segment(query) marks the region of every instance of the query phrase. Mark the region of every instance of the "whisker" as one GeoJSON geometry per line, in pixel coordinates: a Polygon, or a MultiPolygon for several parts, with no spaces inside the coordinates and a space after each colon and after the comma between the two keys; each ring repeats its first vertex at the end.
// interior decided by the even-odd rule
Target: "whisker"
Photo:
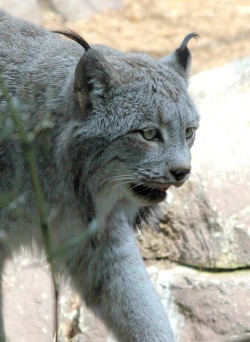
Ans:
{"type": "Polygon", "coordinates": [[[130,181],[121,183],[119,183],[111,187],[114,188],[118,186],[120,186],[126,184],[132,183],[135,181],[133,180],[130,181]]]}
{"type": "Polygon", "coordinates": [[[157,186],[153,186],[147,196],[148,198],[151,193],[156,187],[157,186]]]}
{"type": "Polygon", "coordinates": [[[117,175],[113,176],[107,179],[110,180],[115,179],[123,177],[127,177],[125,178],[129,177],[132,178],[132,176],[130,175],[117,175]]]}
{"type": "Polygon", "coordinates": [[[137,186],[144,185],[145,182],[141,182],[141,183],[136,184],[131,188],[139,187],[137,186]]]}
{"type": "Polygon", "coordinates": [[[119,175],[115,175],[108,178],[109,179],[119,178],[124,177],[133,177],[131,175],[125,174],[121,174],[119,175]]]}
{"type": "Polygon", "coordinates": [[[108,184],[120,181],[127,180],[131,180],[132,182],[133,178],[129,176],[127,177],[119,177],[107,180],[105,183],[106,184],[108,184]]]}
{"type": "Polygon", "coordinates": [[[121,168],[115,168],[111,170],[118,171],[127,171],[125,170],[131,171],[135,171],[135,169],[121,168]]]}

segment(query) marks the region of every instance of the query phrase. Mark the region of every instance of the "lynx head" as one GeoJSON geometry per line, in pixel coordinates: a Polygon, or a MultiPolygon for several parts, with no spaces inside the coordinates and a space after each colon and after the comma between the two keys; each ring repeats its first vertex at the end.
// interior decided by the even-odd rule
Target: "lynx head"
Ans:
{"type": "Polygon", "coordinates": [[[99,45],[91,47],[80,37],[70,31],[65,34],[79,43],[87,50],[76,67],[74,88],[79,110],[79,118],[73,134],[75,143],[71,147],[71,152],[75,173],[77,177],[77,191],[81,193],[81,187],[88,188],[89,192],[96,198],[102,193],[104,201],[109,197],[118,198],[128,198],[141,206],[151,206],[164,200],[166,196],[166,190],[172,185],[178,187],[185,183],[190,175],[191,167],[190,149],[193,144],[200,117],[187,91],[187,84],[191,63],[191,54],[187,46],[190,39],[198,35],[194,33],[189,34],[175,52],[161,60],[156,60],[145,54],[127,54],[99,45]]]}

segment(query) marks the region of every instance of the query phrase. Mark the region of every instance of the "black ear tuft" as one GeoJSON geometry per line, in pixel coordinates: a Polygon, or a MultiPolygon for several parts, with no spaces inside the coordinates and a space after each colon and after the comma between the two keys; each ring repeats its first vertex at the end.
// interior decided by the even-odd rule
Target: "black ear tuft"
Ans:
{"type": "Polygon", "coordinates": [[[190,40],[193,38],[197,40],[199,38],[199,34],[197,33],[189,33],[184,39],[180,46],[175,52],[176,53],[179,64],[185,69],[187,69],[189,60],[190,60],[191,54],[187,46],[190,40]]]}
{"type": "Polygon", "coordinates": [[[200,38],[199,34],[195,32],[188,34],[184,39],[180,46],[180,49],[182,49],[186,48],[190,40],[193,38],[197,40],[199,38],[200,38]]]}
{"type": "Polygon", "coordinates": [[[187,82],[190,75],[192,57],[190,51],[187,46],[190,40],[190,39],[194,38],[196,39],[200,36],[196,33],[191,33],[186,36],[178,49],[173,52],[173,53],[161,59],[159,62],[175,70],[182,77],[183,77],[187,82]]]}
{"type": "Polygon", "coordinates": [[[86,50],[84,51],[88,51],[91,47],[83,37],[82,37],[77,33],[72,30],[68,29],[66,30],[58,31],[56,30],[51,32],[56,33],[63,35],[72,40],[76,42],[80,45],[86,50]]]}

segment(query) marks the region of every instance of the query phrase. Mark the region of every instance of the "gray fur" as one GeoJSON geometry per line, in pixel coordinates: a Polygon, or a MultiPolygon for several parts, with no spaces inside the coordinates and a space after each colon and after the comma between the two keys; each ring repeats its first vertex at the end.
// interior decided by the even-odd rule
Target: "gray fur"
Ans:
{"type": "MultiPolygon", "coordinates": [[[[0,71],[5,82],[21,107],[25,122],[29,129],[36,129],[46,118],[54,124],[51,134],[37,134],[35,142],[38,170],[46,201],[54,249],[80,234],[91,221],[96,220],[99,229],[92,240],[85,241],[67,250],[58,261],[58,270],[64,273],[89,307],[100,317],[120,342],[172,342],[174,338],[166,316],[147,274],[134,237],[133,226],[138,220],[138,214],[146,216],[144,209],[157,204],[165,198],[165,189],[171,185],[180,186],[188,179],[190,168],[190,148],[195,140],[189,127],[197,128],[199,119],[196,109],[187,92],[187,79],[185,67],[171,63],[158,61],[145,54],[126,54],[101,45],[92,46],[85,53],[82,46],[45,29],[15,18],[4,12],[0,12],[0,71]],[[145,136],[151,128],[160,130],[153,140],[147,140],[145,136]],[[44,143],[49,139],[49,147],[44,143]],[[136,191],[130,189],[132,183],[136,191]]],[[[16,210],[3,206],[0,210],[0,270],[4,265],[4,261],[23,246],[43,250],[36,206],[22,145],[18,140],[9,138],[0,139],[0,194],[8,192],[18,199],[18,206],[16,210]]],[[[0,105],[2,126],[9,112],[3,96],[0,105]]],[[[191,56],[188,52],[186,66],[190,64],[191,56]]],[[[0,313],[0,331],[3,331],[2,318],[0,313]]]]}

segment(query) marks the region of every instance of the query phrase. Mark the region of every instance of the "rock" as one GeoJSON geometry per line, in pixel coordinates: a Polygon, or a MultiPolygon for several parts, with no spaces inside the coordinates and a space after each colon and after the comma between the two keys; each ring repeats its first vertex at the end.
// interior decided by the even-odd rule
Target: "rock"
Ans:
{"type": "Polygon", "coordinates": [[[250,180],[249,176],[250,164],[249,134],[250,92],[250,58],[241,61],[237,61],[224,67],[203,72],[193,77],[191,83],[191,91],[201,114],[201,123],[200,128],[197,132],[197,138],[192,152],[193,158],[193,174],[189,181],[180,189],[173,191],[170,209],[166,213],[165,218],[160,225],[159,234],[148,230],[144,238],[140,240],[144,258],[167,258],[185,264],[203,268],[218,269],[236,269],[250,266],[250,180]]]}
{"type": "MultiPolygon", "coordinates": [[[[154,261],[147,269],[169,318],[175,334],[176,342],[249,342],[250,339],[232,339],[233,336],[243,336],[249,332],[250,302],[250,295],[249,270],[219,273],[205,272],[173,264],[168,261],[154,261]]],[[[35,263],[22,254],[13,262],[9,263],[5,273],[3,285],[4,291],[4,311],[7,336],[14,342],[32,341],[46,342],[51,339],[53,324],[53,300],[51,278],[47,268],[41,263],[35,263]]],[[[60,292],[60,342],[68,342],[72,340],[76,342],[115,342],[104,326],[81,302],[77,296],[65,285],[60,292]]]]}
{"type": "MultiPolygon", "coordinates": [[[[6,333],[9,342],[25,342],[29,341],[46,342],[53,340],[54,304],[53,288],[48,265],[44,262],[36,262],[25,254],[21,254],[11,261],[7,263],[3,279],[4,309],[4,317],[6,333]]],[[[78,296],[70,289],[68,285],[64,284],[60,289],[59,312],[60,310],[59,333],[59,342],[74,342],[114,342],[111,338],[103,323],[91,312],[84,306],[78,296]]]]}
{"type": "Polygon", "coordinates": [[[13,15],[30,21],[36,24],[40,24],[41,20],[41,15],[40,8],[37,1],[35,0],[21,0],[23,1],[17,0],[0,0],[0,5],[1,9],[3,9],[7,11],[13,15]]]}
{"type": "Polygon", "coordinates": [[[53,295],[51,279],[48,269],[43,264],[34,262],[23,255],[9,263],[8,262],[3,279],[4,317],[7,341],[18,342],[36,341],[41,342],[52,341],[53,311],[53,295]]]}
{"type": "Polygon", "coordinates": [[[92,1],[84,0],[51,0],[54,9],[60,14],[67,20],[72,21],[84,19],[89,17],[96,12],[100,12],[106,9],[119,9],[122,5],[122,0],[90,0],[92,1]]]}
{"type": "Polygon", "coordinates": [[[244,335],[249,332],[250,302],[250,294],[249,271],[241,271],[221,273],[215,273],[203,272],[185,267],[178,266],[171,269],[161,269],[167,265],[163,265],[155,264],[147,269],[149,272],[168,315],[174,331],[176,342],[191,342],[195,341],[204,342],[217,342],[230,341],[233,336],[239,336],[244,335]]]}

